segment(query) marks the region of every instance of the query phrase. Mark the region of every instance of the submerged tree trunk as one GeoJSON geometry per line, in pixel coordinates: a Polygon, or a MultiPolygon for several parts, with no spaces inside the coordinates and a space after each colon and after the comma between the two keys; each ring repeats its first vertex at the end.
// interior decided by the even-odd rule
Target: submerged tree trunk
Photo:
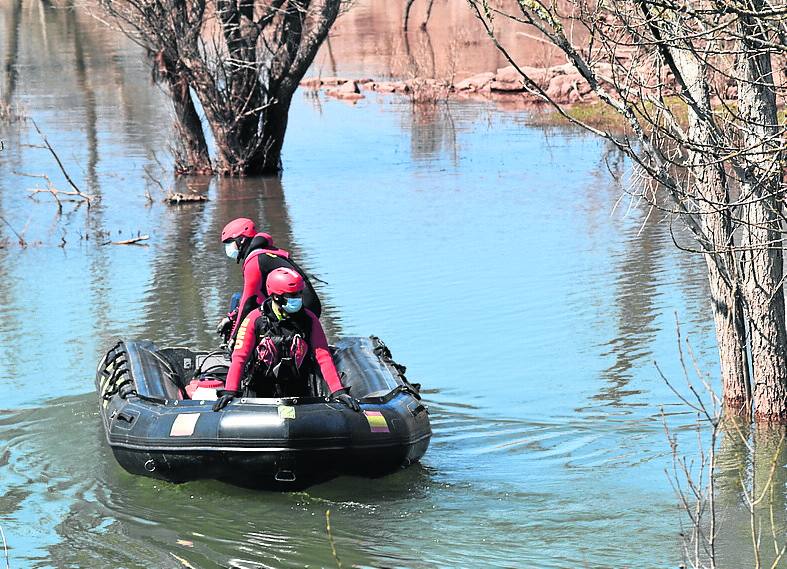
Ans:
{"type": "Polygon", "coordinates": [[[281,154],[288,121],[288,114],[291,101],[291,96],[283,100],[278,100],[265,109],[262,119],[262,129],[261,134],[262,142],[254,156],[252,156],[247,173],[251,175],[258,175],[273,174],[282,170],[281,154]]]}
{"type": "Polygon", "coordinates": [[[337,17],[342,0],[100,0],[105,9],[120,23],[124,32],[149,49],[154,61],[154,76],[167,83],[173,101],[182,150],[180,173],[204,173],[210,171],[210,162],[201,123],[191,96],[192,89],[198,98],[212,132],[216,147],[216,172],[223,175],[276,174],[281,170],[281,154],[292,96],[337,17]]]}
{"type": "MultiPolygon", "coordinates": [[[[787,423],[787,330],[785,326],[785,305],[783,283],[783,256],[780,215],[780,185],[782,174],[778,121],[771,58],[767,45],[768,38],[751,15],[740,15],[740,51],[738,65],[738,102],[743,121],[744,146],[750,150],[743,158],[744,172],[740,181],[743,225],[742,243],[743,249],[742,268],[750,335],[754,383],[753,395],[756,419],[763,422],[787,423]]],[[[764,0],[753,0],[746,5],[753,14],[764,10],[764,0]]]]}
{"type": "Polygon", "coordinates": [[[212,174],[213,170],[201,120],[193,102],[187,79],[181,74],[173,74],[166,78],[175,113],[175,127],[178,137],[175,160],[176,173],[181,175],[200,174],[212,174]]]}
{"type": "Polygon", "coordinates": [[[720,372],[723,389],[723,402],[726,413],[733,415],[750,418],[752,407],[751,385],[747,352],[745,323],[742,297],[739,290],[730,286],[723,278],[717,266],[717,261],[706,255],[706,260],[716,332],[716,336],[720,361],[720,372]]]}
{"type": "MultiPolygon", "coordinates": [[[[175,130],[178,137],[175,150],[175,169],[177,174],[185,175],[194,174],[212,174],[213,170],[203,128],[202,121],[196,109],[191,93],[188,75],[178,55],[178,37],[158,36],[157,45],[161,48],[155,53],[150,53],[153,64],[153,77],[155,81],[166,84],[173,105],[175,120],[175,130]]],[[[178,5],[180,9],[173,13],[173,20],[184,26],[188,18],[182,13],[183,7],[178,5]]]]}
{"type": "Polygon", "coordinates": [[[175,168],[177,174],[212,174],[211,162],[201,119],[196,109],[191,93],[192,85],[188,67],[184,64],[185,55],[198,53],[201,32],[205,19],[205,0],[100,0],[101,5],[128,36],[136,43],[145,47],[152,66],[152,76],[154,81],[165,86],[173,103],[176,135],[175,168]]]}
{"type": "Polygon", "coordinates": [[[723,390],[723,401],[726,412],[738,416],[751,417],[751,388],[742,295],[740,291],[738,264],[733,251],[733,228],[729,207],[728,179],[722,161],[715,150],[721,147],[712,117],[706,64],[690,50],[669,49],[667,55],[673,59],[676,73],[696,106],[688,106],[688,137],[690,144],[688,152],[688,163],[699,212],[698,221],[704,243],[705,257],[715,325],[723,390]]]}
{"type": "Polygon", "coordinates": [[[214,135],[217,152],[217,171],[224,175],[261,175],[278,174],[281,169],[281,154],[288,121],[288,114],[293,94],[338,15],[341,0],[275,0],[262,5],[262,16],[255,11],[253,2],[245,0],[219,0],[217,7],[222,39],[228,53],[214,68],[201,57],[189,57],[184,59],[214,135]]]}

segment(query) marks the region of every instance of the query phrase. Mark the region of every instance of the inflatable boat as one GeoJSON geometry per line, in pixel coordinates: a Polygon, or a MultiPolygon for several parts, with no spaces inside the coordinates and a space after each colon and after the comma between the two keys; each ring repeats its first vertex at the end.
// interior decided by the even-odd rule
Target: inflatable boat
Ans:
{"type": "Polygon", "coordinates": [[[341,474],[380,476],[420,460],[429,445],[431,430],[427,406],[421,401],[420,386],[406,380],[404,367],[394,361],[388,348],[376,337],[342,339],[332,349],[336,367],[353,396],[360,400],[360,413],[328,398],[323,380],[316,377],[311,381],[310,396],[294,398],[237,398],[221,411],[212,411],[217,389],[221,387],[230,363],[224,352],[203,352],[182,348],[158,348],[150,341],[118,341],[99,362],[95,383],[100,400],[100,412],[108,442],[119,464],[129,472],[177,482],[201,479],[217,479],[244,486],[306,485],[341,474]]]}

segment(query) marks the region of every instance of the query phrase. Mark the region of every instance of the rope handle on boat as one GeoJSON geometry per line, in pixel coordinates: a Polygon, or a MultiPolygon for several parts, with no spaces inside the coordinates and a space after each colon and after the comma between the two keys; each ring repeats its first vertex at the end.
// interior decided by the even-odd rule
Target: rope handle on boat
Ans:
{"type": "MultiPolygon", "coordinates": [[[[119,349],[108,361],[105,365],[101,375],[108,378],[105,389],[102,395],[103,400],[108,400],[120,391],[121,388],[131,382],[129,375],[129,371],[126,360],[117,361],[122,354],[126,353],[119,349]],[[111,371],[107,368],[113,366],[111,371]]],[[[113,350],[118,348],[116,346],[113,350]]]]}
{"type": "Polygon", "coordinates": [[[136,397],[142,400],[166,405],[167,401],[163,399],[139,394],[134,388],[127,360],[117,361],[121,356],[126,355],[126,351],[121,348],[123,342],[119,341],[107,354],[102,375],[109,378],[107,382],[106,388],[102,395],[103,400],[108,400],[117,394],[122,399],[126,399],[130,396],[136,397]],[[111,370],[107,369],[117,363],[111,370]]]}
{"type": "Polygon", "coordinates": [[[379,337],[372,335],[370,338],[374,344],[373,353],[392,366],[396,371],[403,383],[399,388],[399,391],[403,391],[409,393],[419,400],[421,399],[420,391],[421,385],[418,383],[412,383],[405,377],[406,366],[394,361],[390,350],[384,342],[379,337]]]}
{"type": "Polygon", "coordinates": [[[120,397],[125,398],[132,396],[144,401],[160,404],[167,405],[167,400],[165,399],[150,396],[139,394],[136,390],[132,389],[132,390],[126,392],[124,397],[122,393],[120,397]]]}

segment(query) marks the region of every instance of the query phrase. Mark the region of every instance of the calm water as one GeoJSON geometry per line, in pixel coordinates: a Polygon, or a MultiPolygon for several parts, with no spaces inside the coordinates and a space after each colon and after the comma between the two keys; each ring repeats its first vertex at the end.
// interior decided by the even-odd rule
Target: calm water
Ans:
{"type": "MultiPolygon", "coordinates": [[[[329,508],[336,547],[345,567],[675,567],[680,561],[680,516],[665,470],[672,463],[660,416],[690,444],[695,421],[660,379],[653,362],[682,385],[675,330],[676,315],[703,371],[715,375],[714,341],[701,259],[678,251],[671,239],[688,239],[674,226],[628,201],[609,171],[626,178],[627,164],[598,140],[567,129],[546,131],[528,126],[527,116],[472,102],[413,107],[407,99],[375,96],[351,105],[300,92],[293,102],[282,180],[171,180],[167,105],[135,48],[82,15],[32,2],[4,2],[0,14],[4,70],[2,98],[35,119],[80,187],[101,199],[91,209],[66,202],[61,215],[48,194],[31,200],[26,190],[46,183],[22,174],[47,174],[61,190],[67,185],[30,123],[0,125],[0,213],[6,246],[0,249],[0,395],[0,517],[12,568],[335,567],[324,525],[329,508]],[[213,329],[230,294],[241,286],[239,270],[225,258],[217,237],[225,221],[240,215],[254,217],[320,279],[327,327],[333,335],[379,334],[426,390],[435,435],[423,463],[379,480],[341,478],[292,494],[254,492],[215,482],[174,485],[128,475],[116,464],[105,442],[93,386],[94,366],[115,337],[146,337],[164,345],[213,346],[213,329]],[[149,177],[177,190],[204,192],[209,202],[171,208],[161,203],[162,191],[149,177]],[[124,247],[102,243],[148,234],[146,246],[124,247]],[[11,227],[31,245],[20,249],[11,227]]],[[[721,492],[727,566],[740,567],[750,540],[732,474],[721,492]]],[[[727,441],[721,456],[732,473],[747,450],[727,441]]],[[[784,475],[777,470],[779,509],[784,510],[784,475]]]]}

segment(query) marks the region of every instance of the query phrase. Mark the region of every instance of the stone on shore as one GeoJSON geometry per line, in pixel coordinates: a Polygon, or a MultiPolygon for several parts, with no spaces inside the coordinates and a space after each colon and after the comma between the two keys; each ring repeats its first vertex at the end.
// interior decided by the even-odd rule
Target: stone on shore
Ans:
{"type": "Polygon", "coordinates": [[[495,77],[495,74],[491,72],[483,72],[485,73],[480,73],[467,78],[455,84],[453,88],[457,91],[480,91],[489,89],[489,85],[495,77]]]}
{"type": "Polygon", "coordinates": [[[327,90],[326,94],[338,99],[355,101],[364,98],[364,95],[360,93],[360,90],[357,82],[353,80],[349,80],[344,82],[336,88],[327,90]]]}
{"type": "Polygon", "coordinates": [[[332,77],[328,77],[326,78],[322,78],[322,86],[334,87],[342,85],[352,80],[344,78],[332,77]]]}
{"type": "Polygon", "coordinates": [[[393,81],[389,82],[373,82],[367,86],[372,90],[383,93],[406,93],[410,91],[410,88],[405,81],[393,81]]]}
{"type": "MultiPolygon", "coordinates": [[[[508,92],[520,92],[526,90],[524,78],[518,69],[512,66],[509,66],[504,68],[498,69],[493,80],[490,85],[491,91],[508,92]]],[[[525,66],[519,66],[522,73],[532,80],[539,88],[543,89],[547,88],[552,77],[559,74],[563,73],[563,67],[559,66],[548,68],[544,68],[525,66]]]]}
{"type": "Polygon", "coordinates": [[[321,87],[323,83],[322,79],[319,77],[310,77],[312,78],[307,78],[300,81],[299,85],[308,88],[317,89],[321,87]]]}
{"type": "Polygon", "coordinates": [[[567,102],[571,103],[583,101],[583,97],[591,92],[590,86],[579,73],[574,72],[566,75],[557,75],[551,79],[545,94],[558,103],[567,102]]]}

